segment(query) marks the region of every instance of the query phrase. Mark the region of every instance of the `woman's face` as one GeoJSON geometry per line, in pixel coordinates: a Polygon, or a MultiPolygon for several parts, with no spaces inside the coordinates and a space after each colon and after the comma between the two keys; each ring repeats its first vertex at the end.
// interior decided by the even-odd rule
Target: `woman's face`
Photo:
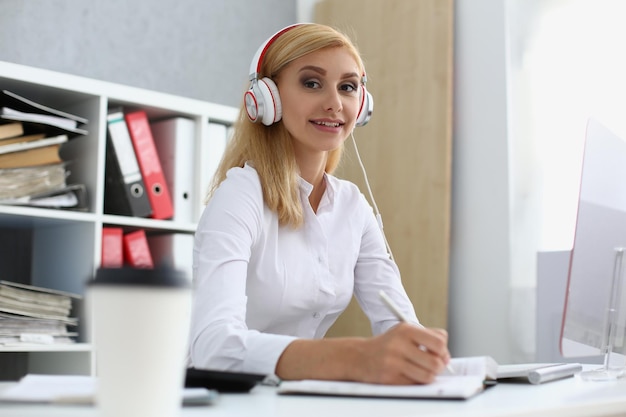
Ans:
{"type": "Polygon", "coordinates": [[[296,152],[325,152],[338,148],[354,128],[360,102],[360,88],[361,75],[357,63],[346,49],[339,46],[320,50],[294,60],[282,70],[276,81],[282,103],[282,121],[293,137],[296,152]]]}

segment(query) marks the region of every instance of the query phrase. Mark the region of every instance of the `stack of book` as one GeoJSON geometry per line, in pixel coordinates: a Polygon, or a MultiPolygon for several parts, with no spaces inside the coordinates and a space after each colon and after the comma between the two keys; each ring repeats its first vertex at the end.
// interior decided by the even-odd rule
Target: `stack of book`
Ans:
{"type": "Polygon", "coordinates": [[[29,205],[58,208],[86,209],[86,193],[84,184],[67,184],[66,179],[69,173],[66,162],[60,157],[60,150],[63,145],[76,137],[88,133],[82,126],[88,121],[84,118],[57,110],[40,104],[7,90],[2,90],[0,97],[0,204],[29,205]]]}
{"type": "Polygon", "coordinates": [[[35,286],[6,281],[0,281],[0,345],[31,344],[60,344],[74,343],[77,333],[68,331],[69,327],[77,326],[77,318],[71,316],[73,300],[82,298],[79,295],[35,286]]]}

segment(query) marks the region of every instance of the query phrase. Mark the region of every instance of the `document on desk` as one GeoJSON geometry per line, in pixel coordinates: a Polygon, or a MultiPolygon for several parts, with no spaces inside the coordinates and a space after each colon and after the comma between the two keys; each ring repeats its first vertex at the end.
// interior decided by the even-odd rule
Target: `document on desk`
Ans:
{"type": "Polygon", "coordinates": [[[437,377],[435,381],[429,384],[399,385],[372,384],[355,382],[310,380],[292,381],[283,381],[278,388],[278,394],[324,395],[398,398],[429,399],[467,399],[483,391],[485,387],[493,384],[497,377],[497,364],[491,357],[485,356],[454,358],[450,361],[450,366],[453,372],[445,371],[437,377]]]}
{"type": "MultiPolygon", "coordinates": [[[[53,403],[76,404],[94,404],[97,380],[93,377],[78,375],[48,375],[28,374],[22,378],[14,385],[0,392],[0,402],[25,403],[53,403]]],[[[217,391],[203,388],[183,388],[183,405],[205,405],[213,403],[219,395],[217,391]]]]}
{"type": "Polygon", "coordinates": [[[289,394],[339,396],[370,397],[420,399],[467,399],[483,391],[485,387],[484,380],[481,376],[439,376],[433,383],[420,385],[387,385],[340,381],[305,380],[293,381],[283,381],[278,388],[278,393],[285,395],[289,394]]]}

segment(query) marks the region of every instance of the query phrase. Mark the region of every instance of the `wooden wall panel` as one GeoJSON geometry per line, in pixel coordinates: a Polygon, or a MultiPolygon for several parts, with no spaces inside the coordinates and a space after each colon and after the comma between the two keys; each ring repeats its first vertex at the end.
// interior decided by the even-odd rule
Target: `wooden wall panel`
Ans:
{"type": "MultiPolygon", "coordinates": [[[[453,0],[325,0],[318,3],[315,12],[315,21],[337,27],[349,35],[357,44],[365,61],[368,78],[368,89],[373,95],[375,104],[372,120],[364,127],[355,129],[355,135],[377,204],[382,214],[385,232],[402,275],[404,284],[420,319],[427,326],[447,327],[451,180],[452,130],[453,0]]],[[[329,332],[329,336],[371,334],[369,323],[354,301],[329,332]]],[[[338,175],[355,181],[367,197],[365,185],[351,144],[347,142],[347,152],[338,175]]]]}

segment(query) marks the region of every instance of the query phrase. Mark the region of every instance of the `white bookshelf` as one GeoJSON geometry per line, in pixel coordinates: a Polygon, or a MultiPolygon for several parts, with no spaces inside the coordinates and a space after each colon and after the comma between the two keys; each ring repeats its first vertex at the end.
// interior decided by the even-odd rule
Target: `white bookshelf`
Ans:
{"type": "MultiPolygon", "coordinates": [[[[151,122],[175,116],[185,117],[195,121],[195,150],[222,149],[211,142],[222,143],[225,139],[211,137],[210,124],[216,123],[231,127],[237,116],[237,108],[192,99],[0,61],[0,89],[6,89],[43,104],[85,117],[89,120],[87,135],[73,139],[63,147],[62,156],[72,161],[68,183],[85,183],[88,192],[89,208],[86,212],[0,205],[0,234],[16,237],[16,247],[8,236],[0,240],[0,279],[18,281],[16,274],[20,274],[19,281],[85,295],[85,285],[100,265],[102,226],[120,226],[126,231],[145,229],[147,233],[174,233],[193,234],[200,214],[200,201],[206,190],[200,190],[203,173],[215,171],[216,155],[198,155],[195,160],[188,163],[195,181],[193,194],[197,202],[193,220],[185,222],[104,214],[105,154],[107,129],[106,116],[109,107],[123,106],[127,111],[144,109],[151,122]],[[17,267],[16,255],[31,268],[17,267]]],[[[77,314],[81,323],[77,344],[68,345],[8,347],[0,345],[0,380],[16,357],[25,363],[20,369],[24,372],[95,374],[95,357],[87,321],[89,316],[84,302],[77,314]]]]}

